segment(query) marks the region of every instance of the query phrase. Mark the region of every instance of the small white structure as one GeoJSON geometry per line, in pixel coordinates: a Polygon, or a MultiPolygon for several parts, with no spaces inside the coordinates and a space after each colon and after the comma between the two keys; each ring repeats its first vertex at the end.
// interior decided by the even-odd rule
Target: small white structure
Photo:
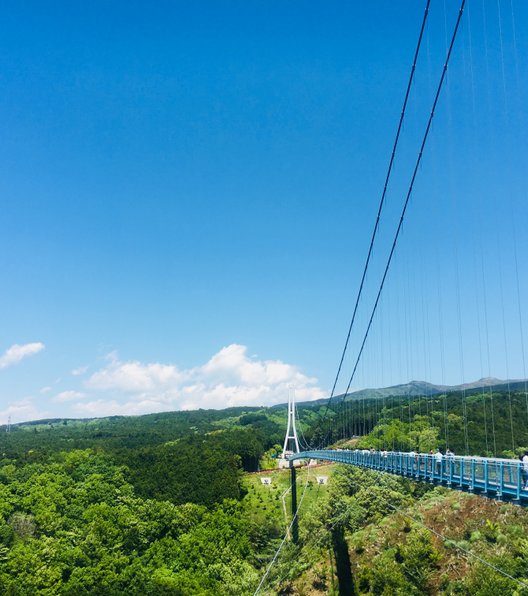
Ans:
{"type": "Polygon", "coordinates": [[[262,477],[261,479],[261,483],[264,485],[268,485],[268,486],[272,484],[272,479],[269,477],[262,477]]]}
{"type": "MultiPolygon", "coordinates": [[[[278,465],[279,469],[283,469],[290,468],[290,463],[291,463],[288,459],[282,458],[281,457],[278,461],[278,465]]],[[[293,461],[293,466],[297,468],[301,466],[304,460],[303,460],[298,459],[293,461]]],[[[293,455],[293,452],[287,452],[286,455],[293,455]]]]}
{"type": "Polygon", "coordinates": [[[328,482],[328,476],[316,476],[316,480],[318,485],[326,485],[328,482]]]}

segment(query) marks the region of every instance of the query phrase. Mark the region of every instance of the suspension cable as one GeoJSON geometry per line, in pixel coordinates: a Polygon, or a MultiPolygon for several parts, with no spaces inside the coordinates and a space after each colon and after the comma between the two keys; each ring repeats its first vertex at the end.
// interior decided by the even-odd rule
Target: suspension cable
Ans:
{"type": "Polygon", "coordinates": [[[403,224],[419,167],[422,159],[423,153],[431,127],[433,118],[445,78],[464,9],[466,0],[462,0],[450,43],[445,62],[437,89],[428,121],[409,186],[398,225],[377,295],[371,314],[351,376],[344,394],[346,395],[352,383],[367,340],[383,289],[403,224]]]}
{"type": "Polygon", "coordinates": [[[336,387],[338,382],[357,314],[358,308],[371,259],[374,243],[377,235],[381,215],[385,202],[386,194],[394,163],[397,148],[402,129],[408,101],[414,77],[417,62],[427,21],[429,10],[431,0],[427,0],[418,40],[408,81],[398,125],[388,166],[383,189],[378,208],[375,224],[372,233],[369,248],[365,262],[359,288],[356,298],[352,316],[333,385],[326,409],[323,416],[324,421],[328,412],[329,405],[335,394],[336,387]]]}
{"type": "Polygon", "coordinates": [[[303,448],[304,449],[309,449],[310,447],[309,443],[308,442],[305,437],[302,427],[298,409],[296,402],[295,405],[295,410],[294,414],[296,419],[299,426],[300,435],[300,441],[303,448]]]}

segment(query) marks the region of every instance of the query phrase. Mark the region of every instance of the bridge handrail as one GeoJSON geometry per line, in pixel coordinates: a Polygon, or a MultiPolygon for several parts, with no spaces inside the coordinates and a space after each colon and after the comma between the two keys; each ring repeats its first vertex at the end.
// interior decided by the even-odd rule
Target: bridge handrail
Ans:
{"type": "Polygon", "coordinates": [[[528,468],[519,460],[500,458],[489,458],[477,456],[458,456],[451,454],[392,451],[335,449],[333,450],[312,450],[291,455],[288,459],[291,461],[299,459],[321,459],[359,466],[409,477],[419,480],[442,484],[455,489],[483,493],[492,498],[501,499],[507,498],[524,505],[528,505],[528,468]]]}

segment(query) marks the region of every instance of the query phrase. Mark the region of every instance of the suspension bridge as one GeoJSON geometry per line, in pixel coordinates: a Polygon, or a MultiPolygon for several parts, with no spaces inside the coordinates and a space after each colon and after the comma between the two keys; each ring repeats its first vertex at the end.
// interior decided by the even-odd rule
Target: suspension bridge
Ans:
{"type": "MultiPolygon", "coordinates": [[[[365,434],[372,430],[375,424],[386,420],[387,404],[385,398],[369,420],[355,403],[347,399],[363,359],[381,307],[382,299],[406,218],[410,201],[423,160],[457,42],[466,17],[465,27],[469,30],[468,52],[471,59],[471,15],[466,0],[461,1],[450,29],[445,25],[445,55],[436,85],[432,86],[431,103],[421,136],[417,136],[418,152],[411,165],[409,180],[405,187],[404,198],[394,220],[395,227],[371,294],[366,296],[367,275],[372,275],[374,248],[379,241],[380,223],[384,213],[389,186],[393,182],[395,158],[400,147],[404,124],[416,79],[417,66],[423,51],[424,37],[430,24],[431,0],[426,1],[388,165],[359,285],[331,393],[320,419],[319,445],[312,445],[301,435],[301,450],[295,427],[295,407],[288,405],[288,423],[284,451],[288,442],[293,446],[291,461],[314,458],[349,464],[405,476],[499,499],[507,499],[522,505],[528,504],[528,492],[524,489],[528,475],[528,455],[525,462],[502,457],[497,440],[497,418],[509,417],[510,453],[519,452],[520,445],[516,433],[521,400],[525,402],[524,419],[528,423],[528,389],[526,380],[515,384],[507,381],[504,387],[505,400],[499,401],[496,390],[483,386],[482,420],[484,439],[478,449],[488,457],[476,457],[470,448],[475,442],[471,440],[471,422],[468,416],[470,393],[462,384],[459,407],[462,428],[460,446],[464,456],[448,457],[439,452],[417,453],[397,449],[386,442],[374,451],[367,450],[327,449],[336,438],[350,439],[352,428],[361,428],[365,434]],[[358,336],[355,354],[351,360],[352,371],[342,395],[335,395],[355,335],[358,336]],[[361,302],[368,304],[362,330],[358,331],[361,302]],[[357,423],[363,413],[363,422],[357,423]],[[340,428],[336,437],[335,426],[340,428]]],[[[395,407],[401,410],[400,420],[407,413],[407,430],[412,431],[416,417],[431,423],[434,404],[433,396],[413,399],[409,396],[403,406],[401,396],[395,407]]],[[[516,251],[513,256],[515,263],[514,287],[508,291],[517,297],[517,324],[523,376],[526,379],[522,307],[520,293],[518,258],[516,251]]],[[[464,364],[462,308],[460,295],[459,262],[455,260],[455,289],[461,375],[464,374],[464,364]]],[[[484,317],[477,316],[478,334],[482,345],[482,337],[486,335],[486,346],[478,345],[483,370],[482,353],[487,352],[488,367],[490,363],[489,317],[484,303],[484,317]]],[[[500,282],[499,294],[506,359],[513,343],[507,332],[505,298],[506,290],[500,282]]],[[[505,90],[504,17],[498,2],[498,27],[503,85],[505,90]]],[[[450,447],[449,410],[445,395],[440,406],[442,416],[444,449],[450,447]]],[[[374,346],[375,357],[383,367],[383,344],[386,338],[380,332],[380,346],[374,346]]],[[[422,351],[427,352],[425,323],[422,319],[423,333],[422,351]]],[[[511,21],[515,47],[515,23],[512,3],[511,21]]],[[[509,100],[505,91],[504,100],[507,112],[509,100]]],[[[466,72],[472,78],[471,60],[466,72]]],[[[446,358],[443,344],[440,356],[442,360],[446,358]]],[[[438,331],[442,332],[442,312],[438,331]]],[[[409,352],[414,347],[399,346],[409,352]]],[[[413,314],[406,310],[404,316],[409,318],[413,314]]],[[[474,82],[469,91],[475,95],[474,82]]],[[[516,76],[520,66],[516,61],[516,76]]],[[[425,318],[423,309],[418,314],[425,318]]]]}
{"type": "MultiPolygon", "coordinates": [[[[450,15],[444,3],[444,53],[435,78],[428,72],[429,103],[413,95],[424,51],[431,72],[431,13],[436,7],[426,0],[394,137],[350,319],[329,398],[318,414],[317,431],[306,438],[291,396],[288,405],[288,420],[282,460],[291,468],[292,496],[292,537],[297,537],[296,461],[324,460],[396,475],[523,506],[528,505],[528,453],[522,457],[528,446],[528,388],[525,355],[525,276],[520,268],[524,238],[517,233],[518,226],[524,227],[527,203],[525,113],[526,80],[522,76],[528,69],[519,50],[520,39],[513,0],[508,6],[498,1],[492,12],[490,5],[462,0],[450,15]],[[443,381],[448,362],[459,368],[461,383],[457,394],[448,391],[357,399],[351,399],[352,389],[363,373],[363,384],[370,373],[385,379],[384,368],[410,371],[419,369],[425,377],[439,370],[443,381]],[[423,221],[436,217],[439,223],[437,246],[429,250],[434,221],[411,234],[402,248],[404,224],[408,223],[411,199],[418,185],[428,150],[437,156],[428,176],[442,192],[422,212],[423,221]],[[467,169],[478,172],[476,155],[484,145],[498,164],[512,164],[516,171],[510,169],[486,200],[493,208],[492,224],[485,222],[482,197],[487,196],[478,179],[466,180],[467,169]],[[438,429],[434,449],[406,448],[383,432],[398,422],[409,435],[422,426],[438,429]],[[490,383],[476,391],[464,382],[470,365],[481,371],[480,378],[490,377],[495,357],[508,380],[513,367],[521,379],[505,381],[500,391],[490,383]],[[413,128],[415,152],[411,160],[409,149],[401,146],[412,100],[426,116],[413,128]],[[443,100],[447,102],[441,123],[449,128],[444,161],[438,165],[440,150],[433,138],[433,122],[437,123],[443,100]],[[465,88],[466,96],[455,106],[447,80],[458,53],[457,84],[465,88]],[[474,152],[455,152],[456,114],[463,104],[470,114],[461,115],[459,128],[464,130],[462,141],[474,152]],[[483,48],[482,72],[479,78],[475,31],[480,27],[483,48]],[[475,194],[473,209],[461,224],[460,203],[475,194]],[[353,444],[378,428],[375,448],[366,444],[355,449],[353,444]],[[402,152],[407,158],[407,175],[395,174],[396,157],[402,152]],[[397,186],[401,199],[386,207],[391,185],[397,186]],[[342,393],[337,393],[342,374],[348,366],[351,371],[342,393]],[[511,222],[507,231],[496,231],[501,214],[511,222]],[[445,219],[445,202],[449,194],[453,220],[445,219]],[[486,118],[480,121],[480,102],[486,103],[486,118]],[[434,295],[439,308],[435,316],[430,308],[434,295]],[[508,157],[495,149],[500,143],[509,150],[508,157]],[[379,239],[384,218],[388,238],[379,239]],[[492,97],[499,97],[501,106],[491,108],[492,97]],[[445,262],[440,263],[438,253],[444,251],[445,262]],[[466,162],[456,163],[455,153],[466,162]],[[467,247],[470,256],[461,256],[467,247]],[[433,264],[425,262],[433,254],[433,264]],[[505,237],[511,250],[507,254],[505,237]],[[507,48],[506,23],[509,31],[507,48]]],[[[436,188],[420,189],[422,194],[435,194],[436,188]]],[[[480,168],[482,179],[490,172],[480,168]]]]}
{"type": "Polygon", "coordinates": [[[528,505],[528,491],[523,475],[523,463],[501,458],[491,458],[456,456],[428,454],[359,450],[342,450],[317,450],[302,452],[290,456],[291,461],[302,459],[318,459],[357,466],[407,477],[417,481],[424,481],[445,486],[449,488],[473,493],[500,500],[507,500],[524,505],[528,505]]]}

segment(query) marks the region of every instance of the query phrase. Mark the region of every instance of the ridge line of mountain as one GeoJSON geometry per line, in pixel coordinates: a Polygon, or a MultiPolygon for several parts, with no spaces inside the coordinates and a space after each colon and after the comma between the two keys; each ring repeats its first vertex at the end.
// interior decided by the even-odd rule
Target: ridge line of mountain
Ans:
{"type": "MultiPolygon", "coordinates": [[[[446,385],[434,384],[424,381],[419,381],[413,380],[407,383],[381,388],[368,388],[362,389],[346,394],[340,394],[333,397],[336,401],[344,399],[346,401],[358,399],[381,399],[389,397],[408,397],[431,396],[447,393],[453,393],[463,391],[471,393],[484,389],[495,391],[526,389],[528,384],[528,379],[513,379],[503,380],[491,377],[485,377],[476,381],[455,385],[446,385]]],[[[329,398],[322,398],[317,400],[298,402],[298,406],[308,406],[320,403],[326,403],[329,398]]],[[[286,404],[279,404],[282,406],[286,404]]]]}

